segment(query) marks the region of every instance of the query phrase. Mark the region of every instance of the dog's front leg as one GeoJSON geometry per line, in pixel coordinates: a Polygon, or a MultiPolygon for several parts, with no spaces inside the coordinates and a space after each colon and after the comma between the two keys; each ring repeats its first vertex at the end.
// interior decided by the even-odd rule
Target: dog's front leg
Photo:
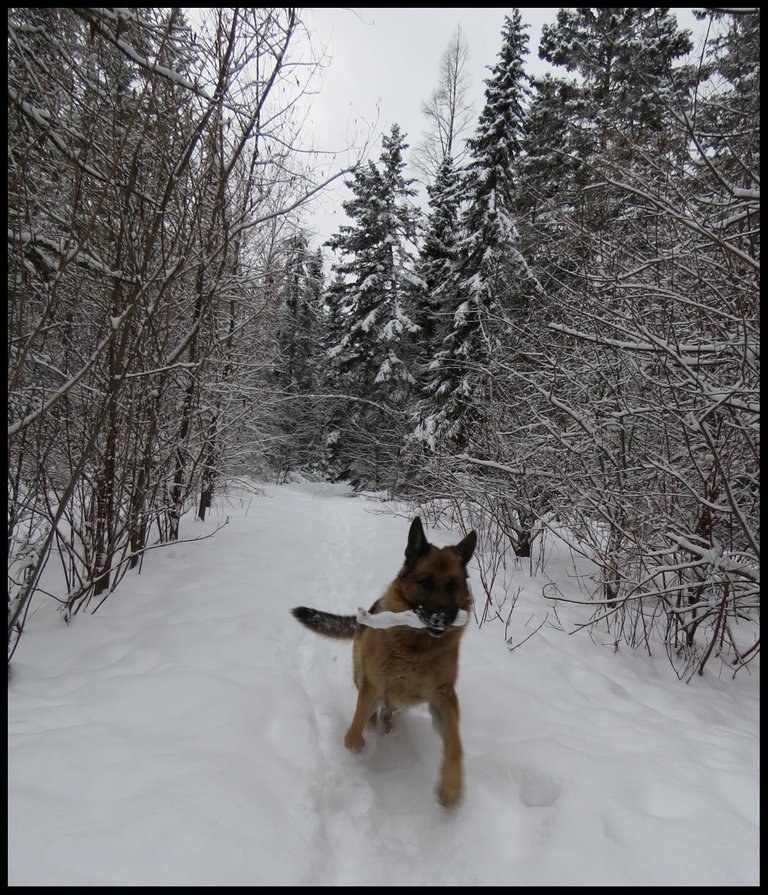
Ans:
{"type": "Polygon", "coordinates": [[[439,803],[448,808],[453,807],[460,799],[462,792],[462,748],[459,731],[459,704],[454,688],[449,685],[438,689],[429,704],[434,726],[443,739],[443,757],[438,795],[439,803]]]}
{"type": "Polygon", "coordinates": [[[358,689],[358,697],[354,717],[344,739],[345,747],[354,752],[360,752],[365,744],[362,734],[363,729],[377,706],[378,698],[367,681],[363,678],[358,689]]]}

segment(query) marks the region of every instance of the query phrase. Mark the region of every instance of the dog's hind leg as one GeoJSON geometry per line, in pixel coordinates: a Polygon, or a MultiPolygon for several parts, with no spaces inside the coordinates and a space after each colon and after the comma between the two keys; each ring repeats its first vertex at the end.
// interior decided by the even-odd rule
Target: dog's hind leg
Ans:
{"type": "Polygon", "coordinates": [[[430,710],[435,728],[443,739],[443,756],[438,794],[438,800],[445,808],[453,807],[460,799],[462,792],[462,748],[459,731],[459,704],[455,691],[451,685],[438,689],[429,704],[430,710]]]}
{"type": "Polygon", "coordinates": [[[376,709],[379,697],[364,678],[359,685],[356,709],[353,719],[344,739],[345,747],[354,752],[360,752],[365,744],[362,732],[366,724],[376,709]]]}
{"type": "Polygon", "coordinates": [[[368,727],[378,730],[380,724],[383,733],[388,734],[392,728],[392,720],[396,710],[384,699],[378,702],[377,706],[374,710],[367,723],[368,727]]]}

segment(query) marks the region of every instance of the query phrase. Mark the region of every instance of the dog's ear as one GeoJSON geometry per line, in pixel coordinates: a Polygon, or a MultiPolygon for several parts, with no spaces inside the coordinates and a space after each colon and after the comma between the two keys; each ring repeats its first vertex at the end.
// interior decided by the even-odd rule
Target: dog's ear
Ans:
{"type": "Polygon", "coordinates": [[[477,536],[475,531],[473,530],[457,544],[452,548],[458,555],[463,565],[466,566],[473,554],[477,543],[477,536]]]}
{"type": "Polygon", "coordinates": [[[420,518],[416,517],[413,521],[409,531],[408,542],[405,550],[406,566],[410,566],[427,553],[430,546],[425,535],[420,518]]]}

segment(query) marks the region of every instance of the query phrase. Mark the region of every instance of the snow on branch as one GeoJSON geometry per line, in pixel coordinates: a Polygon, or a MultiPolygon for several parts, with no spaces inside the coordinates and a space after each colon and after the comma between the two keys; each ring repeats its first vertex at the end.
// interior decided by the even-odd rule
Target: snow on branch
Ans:
{"type": "MultiPolygon", "coordinates": [[[[210,102],[214,102],[214,97],[209,96],[198,84],[190,81],[178,72],[141,55],[127,42],[118,36],[113,36],[108,30],[102,29],[100,33],[130,59],[140,67],[154,74],[155,73],[177,85],[192,92],[210,102]]],[[[118,25],[121,19],[128,18],[124,10],[109,8],[77,8],[76,13],[89,22],[94,22],[98,19],[106,20],[118,25]]],[[[134,16],[129,19],[145,27],[145,22],[134,16]]]]}
{"type": "Polygon", "coordinates": [[[74,388],[83,378],[94,365],[105,349],[115,337],[120,324],[132,308],[128,308],[119,316],[111,319],[109,332],[99,344],[86,364],[37,408],[21,420],[11,424],[8,428],[8,437],[15,435],[28,426],[46,412],[74,388]]]}
{"type": "Polygon", "coordinates": [[[726,573],[736,574],[749,580],[756,584],[760,584],[760,575],[759,566],[752,564],[741,563],[731,558],[720,550],[695,543],[685,536],[668,533],[667,537],[680,548],[719,569],[726,573]]]}
{"type": "Polygon", "coordinates": [[[523,470],[516,468],[494,461],[486,460],[482,460],[478,458],[472,457],[465,453],[455,455],[455,459],[481,466],[494,469],[515,476],[520,476],[524,474],[523,470]]]}
{"type": "Polygon", "coordinates": [[[8,228],[8,243],[17,242],[39,251],[42,246],[58,255],[61,262],[53,263],[51,258],[40,252],[49,268],[54,269],[60,264],[66,264],[70,262],[84,266],[93,271],[104,275],[111,279],[117,279],[124,283],[135,284],[139,283],[139,277],[131,276],[121,271],[111,269],[95,256],[85,251],[71,240],[63,239],[53,239],[31,231],[15,231],[8,228]]]}

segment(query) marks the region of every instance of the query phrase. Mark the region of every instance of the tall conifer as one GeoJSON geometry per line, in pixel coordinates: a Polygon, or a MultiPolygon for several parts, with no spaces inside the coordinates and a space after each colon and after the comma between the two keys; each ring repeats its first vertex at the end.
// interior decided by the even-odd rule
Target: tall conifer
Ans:
{"type": "Polygon", "coordinates": [[[453,280],[455,284],[453,319],[436,358],[437,368],[430,387],[436,398],[434,412],[424,425],[435,442],[444,441],[453,449],[464,450],[471,442],[470,434],[487,404],[489,381],[489,361],[500,339],[499,323],[519,318],[535,282],[520,252],[514,216],[515,196],[515,165],[521,149],[528,78],[523,69],[528,37],[517,9],[505,17],[499,61],[491,68],[491,77],[486,81],[485,102],[475,137],[469,142],[471,157],[463,181],[464,207],[461,216],[461,237],[457,246],[453,280]]]}
{"type": "MultiPolygon", "coordinates": [[[[414,382],[412,367],[412,336],[418,328],[412,317],[413,294],[419,283],[415,268],[415,247],[418,213],[410,201],[415,191],[404,173],[405,138],[396,124],[382,139],[382,152],[378,166],[371,162],[357,172],[350,186],[354,196],[342,206],[354,223],[342,226],[328,244],[342,257],[335,267],[335,299],[346,328],[339,342],[330,348],[329,355],[339,374],[339,383],[351,398],[346,426],[339,436],[347,445],[345,466],[354,480],[360,483],[377,483],[382,476],[381,451],[377,446],[373,462],[369,450],[377,439],[386,438],[390,445],[397,439],[386,411],[382,415],[381,406],[402,406],[414,382]]],[[[339,456],[346,454],[343,446],[338,449],[339,456]]]]}

